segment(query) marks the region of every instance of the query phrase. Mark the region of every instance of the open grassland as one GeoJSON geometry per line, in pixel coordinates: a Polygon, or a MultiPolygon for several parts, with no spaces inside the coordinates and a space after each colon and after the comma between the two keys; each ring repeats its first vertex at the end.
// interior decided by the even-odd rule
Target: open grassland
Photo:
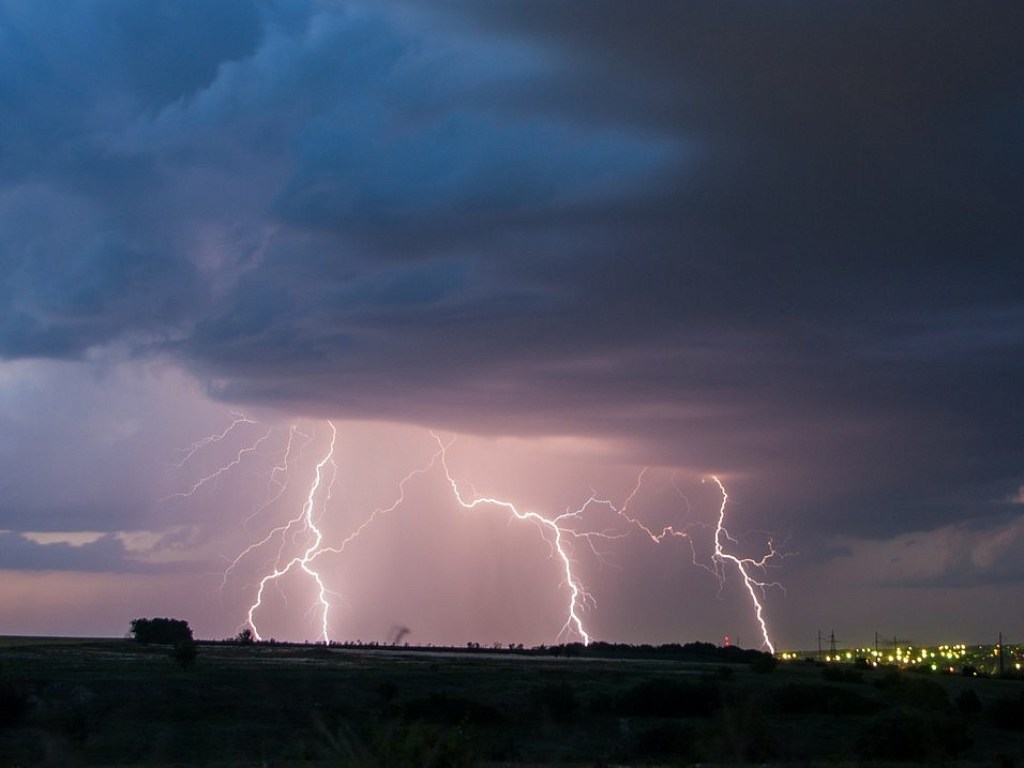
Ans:
{"type": "Polygon", "coordinates": [[[840,675],[808,662],[785,663],[770,671],[743,665],[678,660],[606,659],[303,646],[203,644],[191,670],[175,664],[167,647],[143,646],[127,640],[54,640],[0,641],[0,766],[71,765],[343,766],[600,765],[887,765],[905,763],[1024,768],[1024,685],[1019,681],[852,670],[840,675]]]}
{"type": "Polygon", "coordinates": [[[59,637],[8,636],[0,635],[0,651],[7,648],[23,646],[56,645],[77,645],[85,643],[93,643],[98,642],[93,638],[59,637]]]}

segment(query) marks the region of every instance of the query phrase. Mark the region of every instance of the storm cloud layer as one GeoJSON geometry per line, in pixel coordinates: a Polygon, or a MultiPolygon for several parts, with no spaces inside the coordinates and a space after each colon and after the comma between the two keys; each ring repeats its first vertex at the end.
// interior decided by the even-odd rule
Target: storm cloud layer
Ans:
{"type": "MultiPolygon", "coordinates": [[[[107,1],[77,2],[0,2],[0,351],[8,367],[20,360],[163,363],[183,369],[214,399],[301,416],[377,420],[489,435],[592,437],[617,441],[631,461],[728,474],[758,493],[766,516],[814,541],[1017,524],[1024,484],[1024,422],[1015,403],[1024,389],[1024,268],[1020,259],[1024,116],[1024,10],[1012,3],[497,2],[107,1]]],[[[28,492],[7,503],[0,529],[27,530],[28,492]]],[[[33,440],[24,426],[1,447],[12,459],[33,440]]],[[[126,511],[111,526],[130,528],[126,511]]]]}

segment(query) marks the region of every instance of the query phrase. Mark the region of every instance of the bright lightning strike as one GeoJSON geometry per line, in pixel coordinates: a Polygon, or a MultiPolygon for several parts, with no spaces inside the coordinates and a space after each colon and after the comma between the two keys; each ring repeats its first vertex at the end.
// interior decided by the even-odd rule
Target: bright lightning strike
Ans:
{"type": "MultiPolygon", "coordinates": [[[[759,559],[738,557],[726,551],[722,541],[735,542],[724,526],[725,512],[729,497],[723,484],[717,476],[710,476],[720,490],[722,497],[715,529],[713,558],[716,564],[723,567],[726,562],[732,563],[737,569],[754,606],[755,616],[760,628],[765,646],[774,654],[775,648],[770,638],[762,602],[759,598],[759,592],[763,596],[764,591],[770,586],[781,587],[777,582],[763,582],[751,576],[751,569],[763,569],[769,561],[778,555],[771,541],[768,542],[769,552],[759,559]]],[[[724,573],[719,569],[720,578],[724,578],[724,573]]]]}
{"type": "Polygon", "coordinates": [[[642,531],[655,543],[661,543],[667,537],[689,538],[688,532],[675,529],[672,525],[664,526],[660,532],[656,532],[629,514],[628,509],[630,504],[639,492],[645,476],[649,468],[645,466],[639,473],[633,489],[619,509],[615,507],[609,502],[603,501],[628,523],[642,531]]]}
{"type": "Polygon", "coordinates": [[[309,441],[310,437],[298,431],[297,426],[293,425],[289,429],[288,437],[281,461],[271,469],[268,481],[268,494],[270,486],[276,486],[276,491],[271,495],[251,514],[246,519],[246,526],[250,523],[265,510],[279,500],[286,491],[288,486],[288,481],[295,439],[297,434],[309,441]]]}
{"type": "Polygon", "coordinates": [[[724,568],[727,563],[733,564],[739,573],[743,584],[752,601],[755,619],[760,629],[765,647],[774,654],[774,645],[770,637],[762,600],[765,590],[770,587],[782,587],[776,582],[764,582],[752,575],[752,571],[762,571],[771,560],[780,556],[769,539],[768,546],[769,552],[760,558],[740,558],[725,550],[725,542],[736,542],[725,527],[725,512],[729,498],[724,485],[717,476],[710,476],[722,494],[714,532],[714,550],[712,556],[713,568],[698,562],[692,539],[687,531],[678,529],[671,525],[664,526],[660,531],[653,530],[628,512],[628,507],[639,492],[648,468],[644,467],[639,474],[633,489],[620,507],[615,507],[610,501],[591,498],[584,506],[584,510],[590,503],[598,503],[607,506],[630,525],[638,529],[656,544],[660,544],[668,537],[677,537],[689,540],[694,564],[714,574],[722,585],[725,580],[724,568]]]}
{"type": "MultiPolygon", "coordinates": [[[[256,614],[261,606],[266,587],[296,568],[302,570],[312,579],[316,586],[316,603],[319,607],[321,618],[321,629],[320,638],[325,642],[330,642],[329,627],[330,604],[327,598],[328,591],[319,572],[312,567],[312,560],[320,553],[323,535],[317,524],[314,513],[328,464],[333,465],[333,458],[337,436],[337,430],[333,422],[328,422],[331,430],[331,439],[329,449],[316,466],[314,478],[299,516],[281,530],[286,530],[295,524],[301,527],[310,537],[308,544],[302,553],[283,564],[279,564],[260,580],[255,600],[248,610],[247,619],[256,640],[262,639],[256,621],[256,614]]],[[[329,498],[336,472],[335,470],[327,483],[326,494],[329,498]]]]}
{"type": "MultiPolygon", "coordinates": [[[[565,621],[557,637],[577,637],[586,645],[593,639],[584,622],[584,614],[597,603],[584,587],[575,567],[573,541],[583,540],[600,560],[604,561],[596,543],[621,539],[634,529],[657,545],[671,538],[687,539],[694,564],[714,574],[723,585],[728,567],[735,567],[749,596],[765,646],[774,653],[763,603],[766,588],[780,585],[757,578],[775,557],[781,556],[769,540],[767,554],[759,558],[741,557],[728,550],[736,542],[724,525],[729,496],[718,476],[710,476],[722,495],[714,528],[711,564],[699,563],[692,533],[693,524],[650,527],[630,510],[644,483],[649,468],[641,469],[631,490],[621,505],[593,494],[578,508],[553,517],[520,508],[514,502],[468,492],[455,478],[449,466],[447,452],[454,441],[445,442],[431,431],[437,448],[426,464],[408,473],[398,484],[398,495],[390,505],[377,508],[340,543],[327,546],[318,523],[319,515],[324,515],[338,471],[334,459],[338,431],[333,422],[328,422],[331,434],[330,445],[316,465],[315,472],[302,507],[295,516],[270,530],[265,536],[244,548],[229,564],[223,575],[222,588],[233,570],[249,556],[278,540],[277,555],[256,586],[256,595],[247,612],[247,622],[256,639],[262,639],[257,622],[267,589],[293,571],[302,571],[313,583],[315,595],[310,610],[319,614],[321,641],[330,642],[330,593],[320,571],[313,564],[323,554],[340,554],[382,516],[393,512],[407,501],[407,485],[415,478],[429,473],[439,464],[456,503],[466,511],[487,507],[503,510],[517,520],[532,523],[549,546],[551,557],[558,562],[566,592],[565,621]],[[607,509],[619,522],[614,528],[596,529],[590,525],[599,509],[607,509]],[[290,557],[285,554],[291,543],[300,545],[300,553],[290,557]]],[[[282,459],[270,470],[266,500],[246,519],[247,524],[285,494],[297,436],[304,438],[303,449],[312,438],[291,426],[282,459]]],[[[232,460],[193,484],[188,490],[164,498],[189,497],[205,485],[238,466],[250,454],[255,452],[272,434],[269,430],[237,451],[232,460]]],[[[175,466],[180,468],[206,446],[225,440],[240,426],[258,423],[234,411],[232,422],[222,431],[199,440],[183,450],[185,456],[175,466]]]]}
{"type": "Polygon", "coordinates": [[[339,554],[343,552],[349,544],[356,539],[381,516],[392,512],[400,506],[406,500],[406,485],[413,479],[430,471],[436,463],[443,455],[443,448],[435,453],[426,466],[415,469],[407,474],[399,483],[399,494],[393,503],[386,507],[379,507],[372,512],[363,523],[362,523],[337,546],[323,547],[313,557],[328,553],[339,554]]]}
{"type": "Polygon", "coordinates": [[[573,562],[565,540],[567,536],[575,535],[572,530],[563,525],[564,521],[578,516],[579,511],[571,512],[552,518],[547,518],[535,512],[519,510],[512,502],[483,496],[475,496],[469,499],[463,496],[456,481],[453,477],[447,462],[446,446],[438,436],[434,435],[439,447],[441,463],[447,480],[459,505],[468,510],[483,506],[492,506],[506,510],[519,520],[532,522],[539,528],[552,547],[552,553],[560,561],[564,582],[568,588],[567,619],[559,635],[575,633],[586,646],[591,642],[591,636],[584,626],[581,614],[588,603],[594,606],[595,602],[586,591],[573,570],[573,562]]]}

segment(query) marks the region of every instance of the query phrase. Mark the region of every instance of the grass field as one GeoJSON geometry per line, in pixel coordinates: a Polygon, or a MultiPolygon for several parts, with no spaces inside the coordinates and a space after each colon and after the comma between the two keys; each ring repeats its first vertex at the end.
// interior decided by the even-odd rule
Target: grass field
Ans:
{"type": "Polygon", "coordinates": [[[71,765],[250,766],[693,765],[885,765],[905,763],[1024,768],[1024,684],[1016,681],[869,671],[839,675],[807,662],[783,664],[767,674],[738,664],[429,652],[311,646],[201,644],[194,668],[182,669],[164,648],[120,640],[2,638],[0,642],[0,766],[71,765]]]}

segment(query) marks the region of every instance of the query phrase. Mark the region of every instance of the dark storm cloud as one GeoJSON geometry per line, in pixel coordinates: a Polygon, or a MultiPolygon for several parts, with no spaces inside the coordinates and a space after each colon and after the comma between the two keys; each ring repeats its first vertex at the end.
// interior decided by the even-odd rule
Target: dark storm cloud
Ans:
{"type": "Polygon", "coordinates": [[[184,360],[223,399],[274,403],[312,413],[398,419],[472,431],[597,433],[632,439],[642,459],[757,475],[773,514],[808,527],[902,531],[986,513],[1021,484],[1021,420],[1010,407],[1024,383],[1024,275],[1017,253],[1024,120],[1019,8],[997,3],[405,3],[373,8],[315,3],[125,4],[0,6],[3,112],[20,116],[2,126],[2,252],[5,273],[0,351],[7,356],[77,356],[100,344],[126,343],[184,360]]]}
{"type": "Polygon", "coordinates": [[[198,563],[193,560],[159,561],[146,556],[153,554],[150,550],[142,554],[132,551],[125,546],[125,542],[113,534],[106,534],[89,543],[73,544],[65,542],[39,543],[24,535],[4,530],[0,535],[0,561],[7,570],[137,573],[194,572],[198,563]]]}

